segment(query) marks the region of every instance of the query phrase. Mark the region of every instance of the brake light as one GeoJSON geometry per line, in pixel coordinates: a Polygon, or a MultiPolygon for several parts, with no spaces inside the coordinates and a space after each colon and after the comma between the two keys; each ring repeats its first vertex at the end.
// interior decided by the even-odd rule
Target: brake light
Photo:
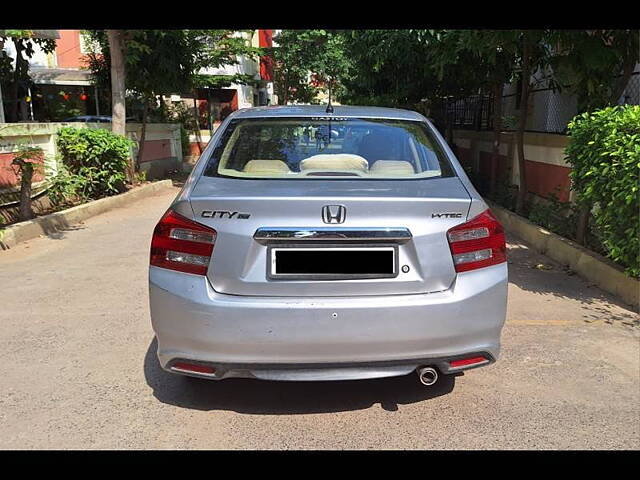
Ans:
{"type": "Polygon", "coordinates": [[[216,230],[193,221],[169,209],[155,227],[151,244],[150,261],[151,265],[173,270],[200,275],[206,275],[216,238],[216,230]]]}
{"type": "Polygon", "coordinates": [[[453,227],[447,232],[447,236],[453,257],[456,272],[463,272],[501,263],[506,261],[506,244],[504,230],[502,226],[488,209],[466,223],[453,227]]]}

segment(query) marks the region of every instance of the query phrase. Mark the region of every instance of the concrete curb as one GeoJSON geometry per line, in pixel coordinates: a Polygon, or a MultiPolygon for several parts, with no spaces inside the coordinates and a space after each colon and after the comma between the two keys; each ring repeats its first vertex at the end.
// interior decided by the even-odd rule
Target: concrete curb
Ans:
{"type": "Polygon", "coordinates": [[[606,258],[583,247],[565,238],[551,232],[514,213],[499,206],[492,202],[487,201],[492,211],[507,230],[511,231],[533,246],[539,252],[568,267],[587,280],[595,284],[602,289],[619,297],[628,304],[633,306],[636,310],[640,309],[640,281],[625,275],[623,269],[606,258]]]}
{"type": "Polygon", "coordinates": [[[15,224],[5,228],[0,228],[0,250],[6,250],[21,242],[60,231],[91,217],[115,208],[125,206],[132,202],[152,195],[173,185],[172,180],[163,180],[135,188],[122,194],[93,201],[51,214],[15,224]]]}

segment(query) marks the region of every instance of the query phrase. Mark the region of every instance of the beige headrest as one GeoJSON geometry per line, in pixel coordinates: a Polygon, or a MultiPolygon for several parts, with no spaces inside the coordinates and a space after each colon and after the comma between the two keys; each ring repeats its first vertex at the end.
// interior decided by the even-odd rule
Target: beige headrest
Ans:
{"type": "Polygon", "coordinates": [[[415,173],[414,169],[411,163],[407,161],[385,160],[379,160],[374,162],[370,169],[370,174],[395,176],[402,175],[414,175],[415,173]]]}
{"type": "Polygon", "coordinates": [[[303,159],[300,163],[300,171],[309,170],[361,170],[365,172],[368,170],[368,163],[366,159],[358,155],[352,154],[319,154],[303,159]]]}
{"type": "Polygon", "coordinates": [[[290,173],[290,170],[286,163],[280,160],[250,160],[244,167],[243,171],[249,173],[272,174],[285,174],[290,173]]]}

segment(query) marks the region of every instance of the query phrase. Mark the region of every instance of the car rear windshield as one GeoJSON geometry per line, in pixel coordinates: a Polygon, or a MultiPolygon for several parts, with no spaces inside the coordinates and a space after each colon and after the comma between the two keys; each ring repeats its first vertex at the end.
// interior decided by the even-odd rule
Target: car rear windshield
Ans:
{"type": "Polygon", "coordinates": [[[225,130],[208,163],[203,175],[248,178],[283,179],[343,178],[356,179],[408,179],[453,176],[453,170],[425,122],[388,119],[340,118],[281,118],[233,119],[225,130]]]}

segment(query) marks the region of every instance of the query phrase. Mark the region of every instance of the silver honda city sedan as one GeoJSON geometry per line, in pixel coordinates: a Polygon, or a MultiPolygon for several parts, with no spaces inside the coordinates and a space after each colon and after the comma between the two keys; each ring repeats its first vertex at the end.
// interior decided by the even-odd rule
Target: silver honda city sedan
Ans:
{"type": "Polygon", "coordinates": [[[242,377],[270,380],[342,380],[400,376],[416,371],[423,384],[432,385],[442,376],[493,363],[498,357],[507,301],[507,269],[504,231],[466,175],[443,138],[424,116],[407,110],[366,107],[284,106],[243,109],[231,114],[217,130],[180,193],[154,229],[151,246],[149,276],[150,311],[161,366],[170,372],[210,379],[242,377]]]}

